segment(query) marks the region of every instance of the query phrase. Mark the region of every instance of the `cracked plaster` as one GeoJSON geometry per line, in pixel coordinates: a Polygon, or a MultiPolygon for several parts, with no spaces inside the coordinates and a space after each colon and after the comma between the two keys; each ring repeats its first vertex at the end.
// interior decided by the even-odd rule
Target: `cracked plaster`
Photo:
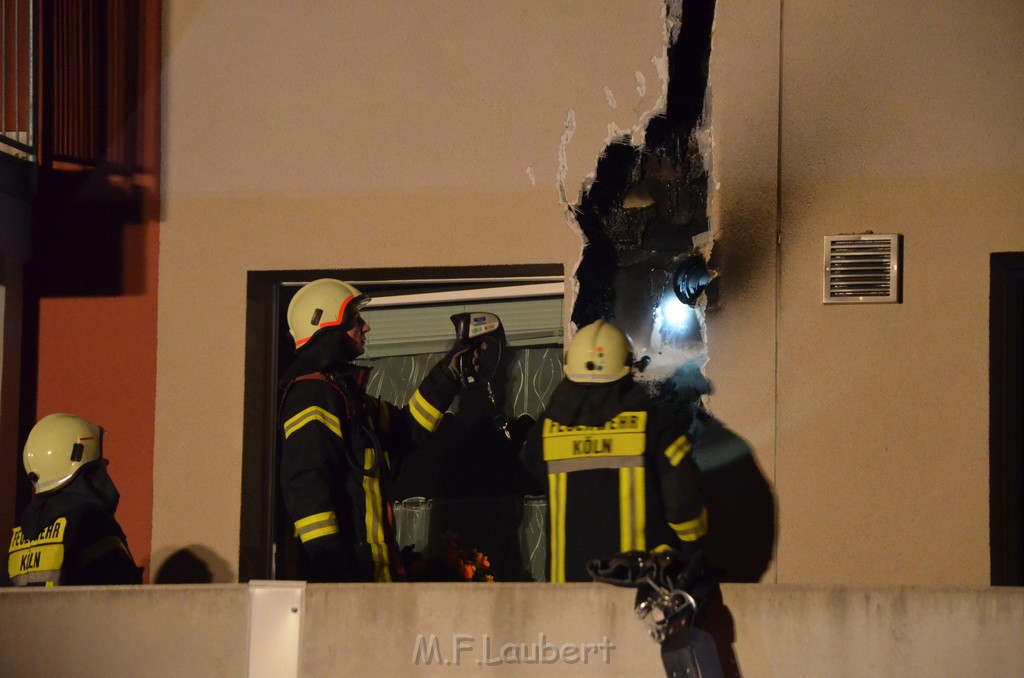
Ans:
{"type": "MultiPolygon", "coordinates": [[[[704,373],[708,358],[705,318],[708,296],[703,294],[695,308],[681,306],[672,293],[672,277],[679,262],[695,253],[710,261],[713,245],[708,207],[714,186],[710,181],[713,134],[707,122],[711,102],[707,92],[707,61],[710,57],[711,23],[697,28],[697,39],[706,41],[702,64],[682,64],[703,72],[703,79],[671,83],[672,59],[693,58],[693,53],[676,48],[687,35],[683,30],[684,13],[713,11],[713,2],[666,1],[663,11],[665,52],[653,60],[662,84],[658,100],[647,110],[638,112],[637,123],[626,130],[610,122],[604,148],[580,186],[579,201],[571,203],[565,182],[567,150],[576,128],[575,112],[569,109],[560,143],[557,187],[569,227],[581,238],[582,253],[572,273],[572,331],[599,318],[610,320],[632,336],[638,357],[648,355],[652,360],[642,379],[651,383],[661,382],[669,391],[705,395],[711,390],[704,373]],[[704,107],[694,121],[686,121],[688,110],[671,108],[670,86],[691,88],[683,96],[691,99],[699,94],[704,107]]],[[[636,74],[636,90],[642,97],[648,86],[641,73],[636,74]]],[[[617,108],[614,92],[607,85],[603,91],[610,108],[617,108]]]]}

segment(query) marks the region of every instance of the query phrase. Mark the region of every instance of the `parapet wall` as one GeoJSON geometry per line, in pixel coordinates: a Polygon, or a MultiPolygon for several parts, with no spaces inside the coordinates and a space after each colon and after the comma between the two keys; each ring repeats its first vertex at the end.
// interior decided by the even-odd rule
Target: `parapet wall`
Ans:
{"type": "MultiPolygon", "coordinates": [[[[102,676],[304,676],[367,675],[390,676],[520,675],[581,676],[664,676],[658,647],[633,612],[633,591],[600,584],[390,584],[308,585],[286,582],[254,582],[249,585],[184,585],[0,591],[0,658],[4,676],[77,675],[102,676]]],[[[743,676],[1024,676],[1024,588],[940,589],[914,588],[858,589],[736,584],[722,586],[730,623],[717,627],[743,676]]]]}

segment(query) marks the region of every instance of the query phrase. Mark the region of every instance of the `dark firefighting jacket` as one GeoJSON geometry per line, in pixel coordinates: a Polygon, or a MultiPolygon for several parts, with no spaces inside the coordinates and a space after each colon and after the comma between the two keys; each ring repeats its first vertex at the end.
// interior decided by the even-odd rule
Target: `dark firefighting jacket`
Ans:
{"type": "Polygon", "coordinates": [[[83,485],[83,479],[79,476],[65,487],[35,496],[23,511],[13,532],[2,580],[3,585],[32,586],[122,584],[139,584],[142,580],[142,568],[137,567],[128,547],[125,535],[109,509],[83,485]]]}
{"type": "Polygon", "coordinates": [[[699,549],[707,529],[707,514],[701,494],[699,472],[691,454],[692,444],[686,434],[691,419],[654,404],[642,387],[629,376],[608,384],[579,384],[565,379],[555,388],[548,406],[528,434],[520,456],[531,472],[547,481],[549,510],[549,577],[552,582],[592,581],[585,567],[588,561],[632,550],[651,551],[670,546],[688,557],[699,549]]]}
{"type": "Polygon", "coordinates": [[[458,389],[458,384],[435,365],[403,408],[365,394],[364,387],[370,369],[351,365],[342,365],[290,378],[282,399],[280,418],[283,441],[280,478],[284,503],[313,566],[312,581],[402,581],[404,576],[397,546],[389,488],[400,460],[435,430],[458,389]]]}

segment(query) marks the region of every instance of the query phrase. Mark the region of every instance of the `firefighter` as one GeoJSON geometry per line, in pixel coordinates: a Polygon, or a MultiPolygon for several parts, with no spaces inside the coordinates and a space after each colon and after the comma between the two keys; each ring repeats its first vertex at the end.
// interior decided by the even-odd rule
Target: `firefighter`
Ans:
{"type": "Polygon", "coordinates": [[[41,418],[31,430],[23,450],[24,467],[34,487],[35,495],[20,516],[11,540],[3,584],[18,586],[39,586],[141,583],[143,568],[137,567],[128,547],[125,535],[114,516],[119,500],[119,494],[107,471],[108,460],[102,455],[103,429],[79,417],[63,413],[54,413],[41,418]]]}
{"type": "Polygon", "coordinates": [[[325,278],[306,283],[292,298],[286,315],[295,346],[295,357],[283,375],[280,420],[282,439],[280,482],[284,504],[311,564],[310,581],[329,582],[364,581],[403,581],[405,577],[397,545],[389,488],[399,461],[434,431],[460,388],[473,379],[472,346],[460,342],[431,369],[403,408],[365,394],[369,369],[351,363],[363,353],[370,328],[359,311],[370,300],[355,287],[340,280],[325,278]]]}
{"type": "Polygon", "coordinates": [[[591,581],[587,561],[629,551],[656,552],[673,548],[686,559],[700,551],[707,528],[707,515],[699,487],[699,473],[691,453],[692,444],[686,434],[690,423],[658,407],[632,375],[634,360],[631,340],[615,325],[599,320],[580,329],[570,343],[565,359],[564,377],[553,392],[546,408],[528,434],[520,454],[523,461],[539,479],[547,481],[549,512],[549,578],[551,582],[591,581]]]}

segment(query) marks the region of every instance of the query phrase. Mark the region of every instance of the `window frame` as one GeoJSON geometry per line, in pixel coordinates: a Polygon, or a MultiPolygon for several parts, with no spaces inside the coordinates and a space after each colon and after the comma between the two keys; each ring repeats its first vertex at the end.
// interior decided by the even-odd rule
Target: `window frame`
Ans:
{"type": "Polygon", "coordinates": [[[277,477],[276,462],[277,375],[279,371],[281,326],[280,290],[283,286],[328,277],[349,281],[407,281],[411,283],[432,281],[462,284],[474,281],[498,282],[529,278],[558,277],[566,280],[563,264],[521,264],[462,267],[430,267],[351,269],[305,269],[249,271],[247,275],[242,472],[238,569],[240,582],[276,578],[275,529],[277,498],[277,477]]]}

